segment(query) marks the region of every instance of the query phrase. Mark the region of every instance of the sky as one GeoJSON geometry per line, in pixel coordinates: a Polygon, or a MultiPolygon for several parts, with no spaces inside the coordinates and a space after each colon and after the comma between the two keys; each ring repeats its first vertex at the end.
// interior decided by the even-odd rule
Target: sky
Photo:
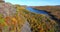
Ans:
{"type": "Polygon", "coordinates": [[[43,6],[50,5],[54,6],[55,5],[60,5],[60,0],[5,0],[5,2],[9,2],[13,4],[25,5],[30,6],[43,6]]]}

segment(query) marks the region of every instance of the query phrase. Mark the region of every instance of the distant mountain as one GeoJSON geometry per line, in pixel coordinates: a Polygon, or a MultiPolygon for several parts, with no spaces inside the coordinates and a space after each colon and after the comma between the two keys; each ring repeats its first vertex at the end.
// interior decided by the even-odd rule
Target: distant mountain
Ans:
{"type": "Polygon", "coordinates": [[[60,5],[56,5],[56,6],[60,6],[60,5]]]}

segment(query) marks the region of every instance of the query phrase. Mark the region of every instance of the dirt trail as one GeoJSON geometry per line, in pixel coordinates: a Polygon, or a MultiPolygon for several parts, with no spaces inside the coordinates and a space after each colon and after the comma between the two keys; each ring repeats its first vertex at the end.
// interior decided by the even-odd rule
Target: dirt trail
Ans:
{"type": "Polygon", "coordinates": [[[31,32],[29,25],[30,24],[26,21],[22,28],[21,27],[21,32],[31,32]]]}

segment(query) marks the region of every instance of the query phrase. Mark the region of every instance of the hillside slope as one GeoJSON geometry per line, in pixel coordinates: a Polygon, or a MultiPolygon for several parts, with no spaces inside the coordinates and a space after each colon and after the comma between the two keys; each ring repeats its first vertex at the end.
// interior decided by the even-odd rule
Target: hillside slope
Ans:
{"type": "Polygon", "coordinates": [[[38,14],[30,12],[27,10],[26,9],[26,8],[19,5],[13,5],[9,3],[0,3],[0,32],[58,32],[58,23],[55,23],[57,22],[53,20],[49,18],[49,17],[42,14],[38,14]]]}
{"type": "Polygon", "coordinates": [[[31,29],[32,32],[58,32],[57,28],[58,29],[57,25],[58,27],[58,24],[53,20],[49,18],[49,17],[42,14],[38,14],[30,12],[29,11],[25,9],[25,7],[20,8],[22,7],[18,5],[16,5],[16,8],[18,13],[26,18],[30,25],[31,29]]]}
{"type": "Polygon", "coordinates": [[[0,3],[0,32],[21,32],[22,31],[22,29],[25,29],[25,30],[23,30],[23,31],[27,31],[28,30],[28,32],[29,32],[29,28],[26,28],[26,27],[29,27],[29,24],[27,25],[28,22],[26,21],[26,19],[21,15],[16,12],[18,10],[16,10],[15,6],[10,3],[0,3]],[[27,25],[27,26],[24,26],[24,25],[27,25]],[[27,22],[27,23],[26,23],[27,22]],[[25,28],[26,28],[26,29],[25,28]]]}

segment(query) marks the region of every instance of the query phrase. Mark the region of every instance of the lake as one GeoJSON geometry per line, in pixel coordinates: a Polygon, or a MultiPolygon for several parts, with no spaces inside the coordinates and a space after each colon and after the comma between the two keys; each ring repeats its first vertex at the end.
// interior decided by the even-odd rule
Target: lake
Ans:
{"type": "Polygon", "coordinates": [[[48,13],[43,10],[39,10],[29,7],[26,8],[26,9],[31,12],[39,14],[43,14],[48,15],[48,13]]]}

